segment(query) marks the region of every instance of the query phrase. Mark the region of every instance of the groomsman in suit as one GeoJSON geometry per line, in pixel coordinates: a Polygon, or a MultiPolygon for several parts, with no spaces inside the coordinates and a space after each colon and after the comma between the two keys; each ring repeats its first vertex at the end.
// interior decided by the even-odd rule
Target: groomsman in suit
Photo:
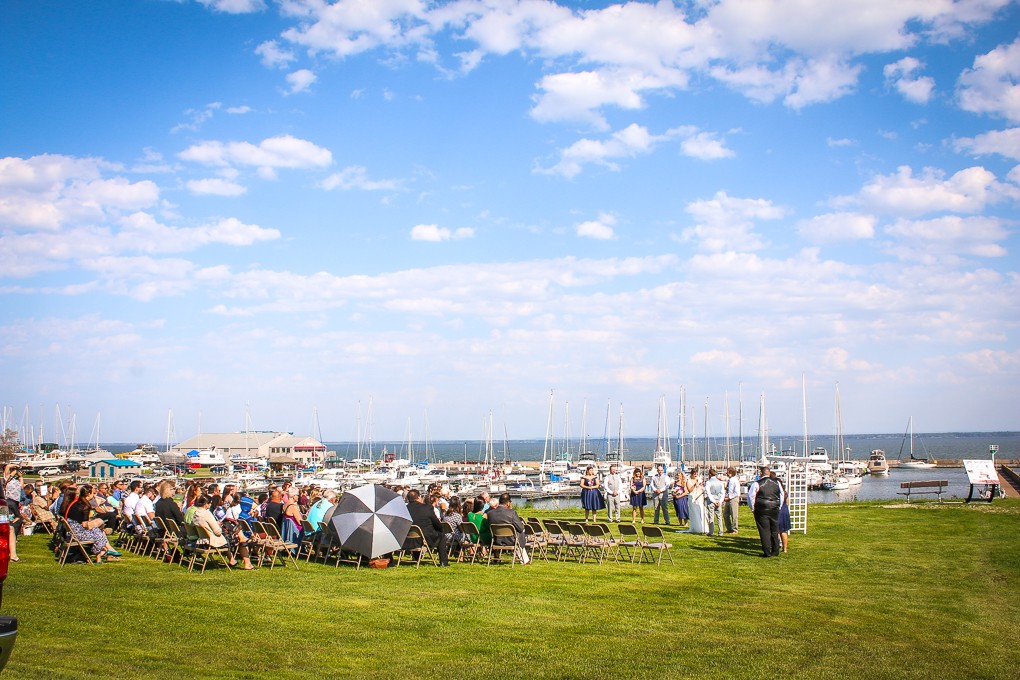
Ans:
{"type": "Polygon", "coordinates": [[[780,509],[783,503],[785,492],[776,478],[770,477],[770,469],[766,466],[762,466],[758,479],[752,483],[748,490],[748,503],[754,515],[763,551],[763,557],[774,557],[779,555],[782,547],[778,523],[780,509]]]}
{"type": "Polygon", "coordinates": [[[726,471],[727,478],[723,512],[723,516],[726,533],[738,534],[738,520],[740,496],[741,495],[740,484],[735,467],[729,467],[726,471]]]}
{"type": "Polygon", "coordinates": [[[623,492],[627,487],[618,471],[618,467],[615,463],[610,465],[609,473],[604,480],[602,486],[606,493],[606,501],[609,521],[620,522],[621,502],[623,492]]]}
{"type": "Polygon", "coordinates": [[[669,491],[672,484],[672,480],[666,473],[663,465],[659,464],[656,467],[656,474],[650,478],[650,488],[654,510],[654,523],[659,524],[660,508],[662,513],[664,521],[666,525],[670,525],[669,508],[670,502],[669,495],[669,491]]]}

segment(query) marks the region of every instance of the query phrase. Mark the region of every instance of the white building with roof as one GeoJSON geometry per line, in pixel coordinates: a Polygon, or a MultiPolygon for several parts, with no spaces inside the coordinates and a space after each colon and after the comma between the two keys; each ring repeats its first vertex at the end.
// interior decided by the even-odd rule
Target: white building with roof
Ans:
{"type": "Polygon", "coordinates": [[[320,462],[325,458],[326,446],[312,437],[294,435],[293,433],[256,431],[252,432],[218,433],[204,433],[196,435],[171,448],[172,452],[183,454],[193,450],[203,451],[211,450],[221,454],[226,462],[236,458],[258,458],[267,460],[273,457],[286,456],[305,464],[320,462]]]}

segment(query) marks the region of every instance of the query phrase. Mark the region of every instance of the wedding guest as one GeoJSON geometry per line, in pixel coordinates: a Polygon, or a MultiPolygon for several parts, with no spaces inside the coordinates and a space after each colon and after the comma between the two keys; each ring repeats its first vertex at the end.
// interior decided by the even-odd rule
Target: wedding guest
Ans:
{"type": "Polygon", "coordinates": [[[654,523],[659,524],[660,509],[661,510],[665,524],[669,526],[670,522],[668,509],[669,505],[669,491],[672,484],[672,481],[666,473],[663,465],[659,464],[656,467],[656,474],[651,477],[649,486],[652,496],[652,501],[654,509],[654,523]]]}
{"type": "Polygon", "coordinates": [[[721,536],[723,528],[722,523],[722,507],[725,496],[725,485],[714,468],[709,468],[709,478],[705,486],[707,508],[709,513],[709,533],[716,533],[717,536],[721,536]]]}
{"type": "Polygon", "coordinates": [[[73,534],[79,541],[93,541],[91,550],[99,561],[118,561],[122,553],[111,548],[104,528],[104,521],[100,518],[92,516],[94,512],[90,501],[94,493],[93,486],[84,483],[79,489],[76,497],[67,507],[65,516],[73,534]]]}
{"type": "Polygon", "coordinates": [[[632,522],[636,522],[638,511],[640,511],[642,525],[644,522],[646,499],[646,483],[643,472],[641,468],[636,468],[633,473],[630,488],[630,504],[632,508],[632,522]]]}
{"type": "MultiPolygon", "coordinates": [[[[195,503],[194,524],[207,530],[210,536],[210,547],[229,547],[242,557],[244,570],[250,570],[255,569],[251,563],[249,551],[247,545],[247,539],[242,532],[235,531],[232,536],[228,533],[224,529],[211,513],[209,507],[211,500],[208,496],[202,495],[195,503]]],[[[233,554],[232,554],[229,562],[230,566],[235,566],[237,562],[233,554]]]]}
{"type": "Polygon", "coordinates": [[[592,520],[597,522],[597,511],[606,507],[600,489],[600,483],[593,466],[588,466],[580,481],[581,491],[581,504],[585,511],[585,522],[589,521],[589,513],[591,515],[592,520]]]}
{"type": "Polygon", "coordinates": [[[781,541],[779,535],[779,526],[778,522],[780,509],[785,499],[785,493],[778,480],[770,475],[770,469],[767,465],[760,468],[759,477],[751,485],[748,490],[748,504],[755,518],[763,552],[763,557],[777,557],[781,549],[781,541]]]}
{"type": "Polygon", "coordinates": [[[727,478],[724,498],[723,517],[726,533],[738,534],[739,508],[740,498],[741,492],[739,479],[737,475],[737,470],[732,466],[726,469],[727,478]]]}
{"type": "Polygon", "coordinates": [[[609,472],[603,483],[603,487],[606,492],[606,500],[608,520],[620,523],[621,503],[622,495],[625,488],[625,484],[623,479],[618,470],[618,465],[614,463],[610,465],[609,472]]]}
{"type": "Polygon", "coordinates": [[[690,518],[689,507],[689,492],[687,486],[687,480],[685,475],[682,471],[678,471],[676,480],[673,485],[672,494],[675,513],[679,524],[684,525],[688,523],[690,518]]]}
{"type": "Polygon", "coordinates": [[[788,544],[791,525],[789,498],[782,480],[776,476],[775,471],[771,471],[770,476],[778,481],[783,491],[783,498],[779,513],[778,524],[778,529],[783,553],[788,553],[788,544]]]}

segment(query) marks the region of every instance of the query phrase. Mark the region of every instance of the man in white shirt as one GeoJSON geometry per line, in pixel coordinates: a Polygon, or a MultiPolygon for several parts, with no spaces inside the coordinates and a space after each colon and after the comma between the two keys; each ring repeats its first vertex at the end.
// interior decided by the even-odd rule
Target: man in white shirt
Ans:
{"type": "Polygon", "coordinates": [[[715,533],[721,537],[722,532],[722,507],[725,496],[726,488],[724,483],[719,477],[717,472],[713,467],[708,470],[710,477],[705,487],[706,502],[709,518],[709,534],[715,533]]]}
{"type": "Polygon", "coordinates": [[[151,486],[146,488],[143,494],[139,496],[138,501],[135,506],[135,515],[140,521],[143,517],[151,521],[155,518],[154,503],[156,496],[156,489],[151,486]]]}
{"type": "Polygon", "coordinates": [[[125,518],[133,518],[135,513],[136,506],[140,497],[140,492],[142,485],[141,481],[136,480],[131,482],[128,488],[129,493],[124,499],[122,505],[122,511],[125,518]]]}
{"type": "Polygon", "coordinates": [[[660,508],[662,513],[665,524],[670,525],[669,509],[670,502],[669,495],[669,491],[672,484],[672,480],[666,473],[663,465],[659,464],[656,467],[656,474],[650,478],[650,489],[651,497],[654,508],[654,523],[659,524],[660,508]]]}
{"type": "Polygon", "coordinates": [[[738,534],[738,522],[740,495],[741,495],[740,483],[735,467],[730,467],[725,471],[728,478],[725,492],[723,517],[726,533],[738,534]]]}
{"type": "Polygon", "coordinates": [[[606,493],[606,502],[609,521],[620,522],[621,502],[622,494],[625,487],[622,477],[618,471],[618,467],[615,463],[610,465],[609,473],[605,478],[602,485],[606,493]]]}

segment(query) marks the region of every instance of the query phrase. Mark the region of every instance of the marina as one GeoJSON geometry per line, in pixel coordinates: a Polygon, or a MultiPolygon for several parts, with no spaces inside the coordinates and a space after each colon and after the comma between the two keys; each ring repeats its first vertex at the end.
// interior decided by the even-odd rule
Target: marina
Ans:
{"type": "MultiPolygon", "coordinates": [[[[588,464],[595,466],[601,477],[612,461],[627,473],[636,467],[652,470],[653,460],[690,474],[695,470],[738,468],[744,490],[752,479],[760,459],[747,455],[752,446],[745,442],[745,461],[696,459],[692,454],[707,450],[726,450],[722,441],[696,442],[685,447],[686,459],[665,458],[662,438],[634,438],[626,442],[623,457],[617,460],[621,442],[616,441],[608,451],[595,448],[575,463],[559,451],[555,466],[543,465],[542,458],[550,456],[543,440],[511,440],[504,442],[503,450],[494,455],[486,441],[431,441],[427,447],[431,460],[413,461],[405,452],[414,448],[406,442],[379,442],[377,455],[365,447],[359,460],[345,458],[343,453],[358,450],[356,442],[330,442],[319,446],[311,438],[286,435],[306,449],[318,449],[322,459],[306,458],[304,463],[273,451],[264,458],[239,452],[230,458],[206,450],[193,462],[201,462],[202,478],[238,485],[254,494],[284,480],[341,491],[367,482],[422,489],[435,482],[459,496],[506,492],[519,501],[537,508],[579,508],[581,492],[576,480],[588,464]],[[481,460],[468,456],[468,451],[482,452],[481,460]]],[[[945,496],[950,499],[966,497],[969,489],[962,459],[987,459],[990,446],[999,446],[998,459],[1001,463],[1020,458],[1020,433],[923,434],[927,454],[938,460],[937,467],[923,468],[900,467],[894,458],[887,464],[889,472],[868,474],[869,462],[877,451],[899,450],[896,435],[847,435],[843,461],[831,461],[824,446],[812,446],[807,469],[821,471],[808,479],[808,504],[898,499],[900,483],[937,477],[948,481],[945,496]],[[821,480],[836,475],[854,482],[828,489],[821,480]]],[[[159,462],[153,446],[109,443],[94,447],[108,457],[139,462],[144,477],[156,476],[193,478],[180,467],[168,467],[159,462]]],[[[74,461],[76,456],[46,446],[44,477],[56,478],[69,475],[68,460],[74,461]]],[[[774,450],[792,451],[784,439],[776,439],[774,450]]],[[[827,436],[809,440],[809,445],[829,440],[827,436]]],[[[88,475],[87,470],[77,469],[74,476],[88,475]]]]}

